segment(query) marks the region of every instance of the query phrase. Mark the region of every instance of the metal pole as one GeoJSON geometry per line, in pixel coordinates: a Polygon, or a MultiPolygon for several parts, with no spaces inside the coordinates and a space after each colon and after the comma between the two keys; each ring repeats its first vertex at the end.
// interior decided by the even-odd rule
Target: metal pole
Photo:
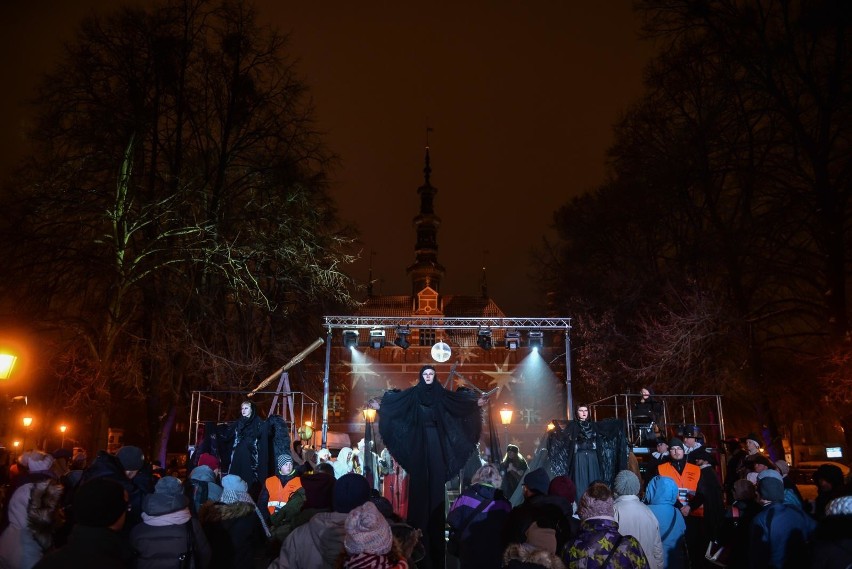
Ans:
{"type": "Polygon", "coordinates": [[[565,350],[566,372],[566,378],[565,382],[566,388],[566,411],[565,415],[568,420],[572,420],[574,406],[573,402],[572,385],[571,351],[570,325],[565,329],[565,350]]]}
{"type": "Polygon", "coordinates": [[[332,328],[328,327],[326,346],[325,373],[323,383],[323,414],[322,423],[321,444],[321,448],[327,448],[328,416],[329,390],[330,362],[332,338],[332,328]]]}

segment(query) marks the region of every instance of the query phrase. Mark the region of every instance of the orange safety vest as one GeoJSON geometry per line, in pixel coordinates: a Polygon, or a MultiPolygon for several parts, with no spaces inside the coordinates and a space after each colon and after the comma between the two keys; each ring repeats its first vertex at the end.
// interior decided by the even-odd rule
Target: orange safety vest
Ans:
{"type": "MultiPolygon", "coordinates": [[[[669,462],[659,465],[658,475],[667,477],[675,481],[678,488],[678,499],[681,504],[687,505],[689,500],[689,494],[693,495],[696,493],[701,469],[696,465],[687,462],[682,473],[678,473],[676,468],[669,462]]],[[[691,511],[689,515],[703,516],[703,505],[691,511]]]]}
{"type": "Polygon", "coordinates": [[[271,476],[265,480],[265,485],[269,495],[267,506],[270,516],[286,504],[292,494],[302,487],[301,481],[299,476],[294,476],[282,486],[280,479],[276,476],[271,476]]]}

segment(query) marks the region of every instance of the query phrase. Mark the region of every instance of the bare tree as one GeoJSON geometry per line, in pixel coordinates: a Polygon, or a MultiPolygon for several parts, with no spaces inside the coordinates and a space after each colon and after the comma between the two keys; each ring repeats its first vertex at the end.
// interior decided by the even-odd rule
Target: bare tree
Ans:
{"type": "Polygon", "coordinates": [[[117,411],[115,396],[123,393],[146,401],[149,436],[163,450],[176,409],[191,389],[212,386],[244,390],[301,349],[317,332],[304,324],[327,306],[351,303],[350,281],[343,270],[352,260],[353,233],[339,222],[328,192],[327,172],[335,162],[315,128],[306,88],[286,55],[286,38],[271,29],[260,28],[249,3],[205,0],[171,0],[151,8],[123,8],[112,16],[87,20],[55,72],[46,77],[37,101],[41,115],[33,136],[39,144],[17,189],[16,214],[6,245],[28,251],[18,264],[38,285],[18,292],[21,310],[28,310],[66,340],[54,358],[56,372],[74,402],[85,399],[97,412],[96,437],[104,437],[110,412],[117,411]]]}

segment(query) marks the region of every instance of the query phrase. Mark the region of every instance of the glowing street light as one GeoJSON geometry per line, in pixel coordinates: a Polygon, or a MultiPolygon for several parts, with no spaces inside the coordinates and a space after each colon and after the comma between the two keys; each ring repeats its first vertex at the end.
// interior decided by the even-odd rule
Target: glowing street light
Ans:
{"type": "Polygon", "coordinates": [[[60,425],[59,429],[62,434],[61,444],[61,448],[65,448],[64,447],[65,434],[67,429],[67,425],[63,424],[61,425],[60,425]]]}
{"type": "Polygon", "coordinates": [[[501,422],[504,426],[505,431],[506,435],[506,444],[509,445],[509,437],[508,428],[512,421],[513,411],[507,407],[503,407],[499,412],[501,420],[501,422]]]}
{"type": "Polygon", "coordinates": [[[33,422],[33,418],[28,416],[24,416],[22,420],[22,423],[24,427],[28,428],[31,426],[33,422]]]}
{"type": "Polygon", "coordinates": [[[15,364],[17,360],[17,356],[7,353],[0,353],[0,379],[8,379],[10,378],[15,364]]]}

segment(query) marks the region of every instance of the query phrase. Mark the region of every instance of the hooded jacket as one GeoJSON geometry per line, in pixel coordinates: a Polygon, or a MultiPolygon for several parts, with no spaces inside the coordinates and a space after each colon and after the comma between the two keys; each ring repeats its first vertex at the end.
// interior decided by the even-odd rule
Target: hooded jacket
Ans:
{"type": "Polygon", "coordinates": [[[302,525],[293,530],[287,537],[281,547],[279,557],[270,564],[269,569],[333,569],[336,565],[338,559],[344,551],[345,523],[348,514],[335,512],[327,512],[314,515],[307,524],[302,525]]]}
{"type": "Polygon", "coordinates": [[[200,507],[199,520],[212,550],[211,569],[237,569],[254,566],[254,548],[264,541],[263,529],[254,504],[246,502],[220,503],[208,502],[200,507]]]}
{"type": "Polygon", "coordinates": [[[632,535],[640,542],[648,560],[648,567],[652,569],[664,569],[664,556],[658,520],[648,507],[640,501],[637,495],[631,494],[617,496],[614,501],[615,518],[619,525],[619,532],[623,535],[632,535]]]}
{"type": "Polygon", "coordinates": [[[630,568],[643,569],[648,567],[648,561],[637,539],[632,536],[622,536],[618,530],[618,524],[614,519],[605,517],[593,517],[582,521],[580,533],[572,544],[568,546],[564,559],[566,566],[579,569],[630,568]]]}
{"type": "Polygon", "coordinates": [[[0,566],[30,569],[52,545],[52,535],[59,522],[57,514],[61,500],[63,488],[58,482],[51,478],[37,482],[24,484],[16,489],[10,500],[8,508],[9,524],[0,537],[0,566]]]}
{"type": "Polygon", "coordinates": [[[779,501],[768,503],[754,519],[751,525],[749,545],[749,565],[753,568],[767,568],[800,567],[808,565],[801,556],[806,555],[808,550],[807,544],[817,523],[800,508],[779,501]]]}
{"type": "Polygon", "coordinates": [[[131,543],[139,555],[136,565],[137,569],[173,569],[181,556],[188,554],[194,559],[194,567],[201,569],[208,567],[211,559],[211,548],[198,520],[192,518],[186,505],[188,500],[183,496],[156,493],[146,497],[144,506],[143,521],[132,530],[130,537],[131,543]]]}
{"type": "Polygon", "coordinates": [[[674,481],[668,477],[656,476],[648,483],[645,493],[645,502],[658,521],[660,535],[664,553],[664,566],[673,569],[684,567],[683,543],[686,526],[683,516],[674,505],[677,500],[678,489],[674,481]]]}

